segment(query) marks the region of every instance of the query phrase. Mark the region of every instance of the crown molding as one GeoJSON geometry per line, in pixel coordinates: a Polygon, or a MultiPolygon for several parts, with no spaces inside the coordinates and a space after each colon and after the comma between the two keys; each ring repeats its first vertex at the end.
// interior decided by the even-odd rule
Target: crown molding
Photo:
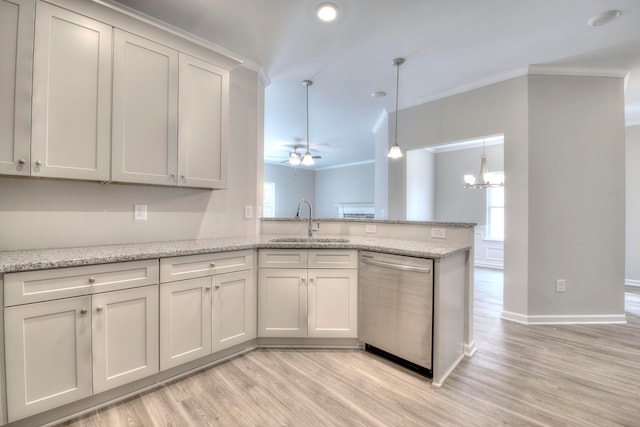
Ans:
{"type": "MultiPolygon", "coordinates": [[[[92,0],[91,3],[107,8],[113,11],[134,19],[178,37],[211,51],[218,55],[226,58],[226,64],[219,64],[224,66],[230,71],[237,66],[242,65],[248,68],[255,67],[257,72],[258,65],[242,57],[231,50],[216,44],[158,19],[116,2],[112,0],[92,0]]],[[[56,3],[63,3],[61,6],[64,7],[64,3],[69,3],[75,0],[51,0],[56,3]]]]}
{"type": "Polygon", "coordinates": [[[320,171],[334,169],[348,167],[370,164],[376,163],[375,162],[375,160],[368,160],[364,161],[347,163],[319,168],[314,169],[317,171],[320,171]]]}
{"type": "MultiPolygon", "coordinates": [[[[460,94],[476,89],[482,88],[494,84],[520,77],[528,74],[528,67],[518,68],[502,73],[496,75],[486,79],[481,80],[468,84],[457,87],[453,89],[437,93],[427,97],[420,98],[411,102],[405,103],[400,103],[399,108],[400,110],[424,104],[460,94]]],[[[392,108],[386,109],[387,113],[391,113],[395,111],[395,108],[391,107],[392,108]]]]}
{"type": "Polygon", "coordinates": [[[626,68],[597,68],[575,67],[556,65],[540,65],[537,64],[528,66],[528,74],[533,75],[548,75],[571,76],[607,77],[625,78],[629,74],[630,70],[626,68]]]}

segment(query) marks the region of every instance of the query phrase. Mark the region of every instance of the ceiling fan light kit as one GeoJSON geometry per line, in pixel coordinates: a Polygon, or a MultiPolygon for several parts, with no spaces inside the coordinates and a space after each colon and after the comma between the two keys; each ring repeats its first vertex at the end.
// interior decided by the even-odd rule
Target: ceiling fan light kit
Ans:
{"type": "Polygon", "coordinates": [[[403,155],[397,141],[398,125],[398,117],[399,113],[398,109],[399,76],[399,67],[405,62],[405,58],[397,58],[392,61],[392,63],[396,68],[396,90],[395,111],[396,115],[395,126],[394,143],[390,149],[387,156],[392,159],[397,159],[403,157],[403,155]]]}

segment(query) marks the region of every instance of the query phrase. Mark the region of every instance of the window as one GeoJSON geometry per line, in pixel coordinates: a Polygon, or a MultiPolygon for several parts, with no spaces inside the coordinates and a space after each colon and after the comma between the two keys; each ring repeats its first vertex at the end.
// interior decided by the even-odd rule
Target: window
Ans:
{"type": "MultiPolygon", "coordinates": [[[[486,239],[491,240],[504,241],[504,187],[487,188],[487,234],[486,239]]],[[[501,171],[500,173],[493,173],[493,174],[498,182],[504,182],[504,175],[501,171]]]]}
{"type": "Polygon", "coordinates": [[[275,217],[275,182],[264,182],[263,191],[263,217],[271,218],[275,217]]]}

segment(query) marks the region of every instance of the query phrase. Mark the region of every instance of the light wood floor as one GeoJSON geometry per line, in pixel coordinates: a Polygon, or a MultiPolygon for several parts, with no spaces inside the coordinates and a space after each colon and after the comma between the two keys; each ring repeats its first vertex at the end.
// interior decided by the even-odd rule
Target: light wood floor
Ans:
{"type": "Polygon", "coordinates": [[[260,349],[120,404],[111,406],[64,424],[68,426],[420,426],[640,426],[640,293],[626,292],[627,325],[525,326],[501,320],[499,316],[502,304],[502,273],[497,271],[478,269],[476,273],[476,304],[475,333],[478,350],[474,357],[463,361],[440,389],[433,389],[428,380],[370,354],[355,350],[290,350],[260,349]]]}

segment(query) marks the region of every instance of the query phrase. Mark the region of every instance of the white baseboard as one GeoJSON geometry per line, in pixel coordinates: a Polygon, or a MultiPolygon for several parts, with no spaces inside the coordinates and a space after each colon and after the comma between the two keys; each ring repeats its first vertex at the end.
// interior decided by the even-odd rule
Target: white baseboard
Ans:
{"type": "Polygon", "coordinates": [[[465,344],[464,345],[464,355],[467,357],[472,357],[475,353],[477,349],[475,340],[474,339],[471,343],[465,344]]]}
{"type": "Polygon", "coordinates": [[[597,315],[525,315],[518,313],[502,311],[501,316],[502,319],[528,325],[547,325],[570,324],[626,324],[627,322],[625,314],[597,315]]]}

